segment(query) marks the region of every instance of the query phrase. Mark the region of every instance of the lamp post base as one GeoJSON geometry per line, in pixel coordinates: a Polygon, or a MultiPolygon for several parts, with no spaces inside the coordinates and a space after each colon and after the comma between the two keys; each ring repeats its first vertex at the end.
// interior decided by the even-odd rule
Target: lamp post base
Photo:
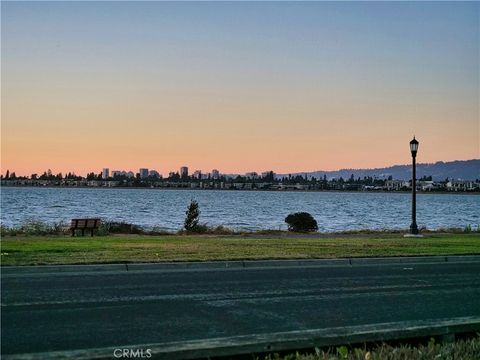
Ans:
{"type": "Polygon", "coordinates": [[[424,237],[419,232],[417,224],[414,218],[410,226],[410,232],[409,234],[405,234],[404,237],[408,237],[415,238],[424,237]]]}
{"type": "Polygon", "coordinates": [[[421,234],[414,234],[408,233],[410,234],[406,234],[405,233],[404,238],[423,238],[423,235],[421,234]]]}
{"type": "Polygon", "coordinates": [[[414,220],[410,226],[410,234],[415,235],[419,234],[419,232],[417,224],[415,220],[414,220]]]}

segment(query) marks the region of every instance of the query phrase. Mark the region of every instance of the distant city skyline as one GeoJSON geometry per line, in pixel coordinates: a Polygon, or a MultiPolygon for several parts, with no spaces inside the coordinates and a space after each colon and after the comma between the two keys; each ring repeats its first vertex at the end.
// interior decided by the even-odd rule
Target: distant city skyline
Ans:
{"type": "MultiPolygon", "coordinates": [[[[397,165],[386,168],[366,169],[342,169],[335,171],[321,171],[286,174],[278,174],[272,171],[256,172],[250,172],[243,174],[223,174],[217,169],[212,169],[210,173],[197,170],[190,174],[188,167],[182,166],[179,171],[170,171],[168,175],[163,176],[153,169],[141,168],[137,172],[121,170],[114,170],[110,172],[110,168],[103,168],[100,173],[93,171],[83,176],[71,173],[55,173],[49,169],[41,174],[33,174],[28,177],[17,176],[15,172],[7,172],[1,176],[3,186],[52,186],[135,187],[181,188],[222,189],[273,189],[270,185],[277,184],[276,190],[284,190],[288,188],[299,190],[327,190],[326,182],[330,182],[328,189],[347,190],[359,190],[359,186],[364,185],[363,190],[387,189],[399,191],[410,186],[412,171],[411,165],[397,165]],[[350,184],[345,187],[341,184],[350,184]]],[[[480,189],[480,159],[466,161],[440,162],[433,164],[417,164],[417,184],[424,190],[440,190],[446,187],[451,183],[450,190],[456,191],[461,188],[465,191],[480,189]]]]}
{"type": "Polygon", "coordinates": [[[2,62],[1,153],[2,173],[9,169],[19,175],[41,173],[50,167],[55,172],[84,174],[94,169],[154,169],[164,174],[187,163],[192,172],[198,169],[219,169],[223,173],[243,173],[270,169],[278,173],[292,173],[349,168],[373,168],[410,163],[408,143],[414,134],[421,141],[417,160],[424,163],[480,158],[479,97],[480,93],[479,24],[480,4],[476,2],[81,2],[2,2],[1,58],[2,62]]]}
{"type": "MultiPolygon", "coordinates": [[[[196,178],[208,176],[217,179],[221,176],[225,176],[240,175],[249,178],[262,177],[271,172],[276,175],[286,175],[290,174],[295,175],[319,173],[329,173],[351,171],[371,171],[381,169],[399,167],[411,167],[410,163],[400,163],[396,164],[390,164],[384,167],[360,168],[339,168],[330,170],[324,169],[315,169],[303,171],[287,172],[278,172],[272,169],[251,170],[244,172],[226,172],[216,168],[211,170],[205,169],[191,168],[185,165],[181,166],[176,169],[170,169],[164,172],[160,172],[155,168],[114,168],[104,167],[100,169],[91,169],[83,173],[76,172],[71,170],[65,171],[56,171],[55,169],[49,168],[36,172],[19,173],[14,169],[3,169],[1,175],[4,176],[7,172],[10,174],[15,173],[16,176],[24,176],[29,177],[33,174],[39,176],[44,173],[51,173],[51,175],[56,175],[61,173],[64,176],[70,173],[79,176],[86,176],[91,173],[96,175],[100,175],[102,179],[112,178],[116,175],[124,176],[132,178],[138,175],[143,179],[149,176],[154,176],[167,178],[172,174],[178,174],[181,178],[182,175],[196,178]]],[[[443,163],[450,164],[458,162],[463,163],[480,162],[480,159],[460,159],[449,161],[438,161],[430,163],[424,162],[417,163],[418,166],[431,165],[435,165],[443,163]]],[[[480,168],[479,168],[477,177],[480,178],[480,168]]]]}

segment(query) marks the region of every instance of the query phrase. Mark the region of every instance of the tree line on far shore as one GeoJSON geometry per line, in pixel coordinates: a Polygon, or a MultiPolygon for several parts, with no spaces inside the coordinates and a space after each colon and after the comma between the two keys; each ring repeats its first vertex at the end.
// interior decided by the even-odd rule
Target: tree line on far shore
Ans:
{"type": "MultiPolygon", "coordinates": [[[[198,177],[185,175],[181,176],[178,172],[171,172],[168,177],[150,175],[141,179],[139,172],[131,177],[124,175],[116,175],[107,179],[102,178],[102,173],[97,174],[90,172],[84,177],[71,172],[65,174],[61,173],[54,174],[50,169],[39,175],[35,173],[28,176],[17,176],[15,172],[6,171],[5,175],[0,175],[1,180],[12,180],[48,181],[53,183],[63,181],[96,181],[103,182],[112,181],[117,182],[119,186],[149,187],[160,184],[171,183],[175,184],[182,183],[198,183],[202,182],[227,183],[231,184],[236,183],[245,183],[257,184],[264,183],[290,185],[310,185],[320,189],[333,189],[341,185],[348,185],[353,188],[356,186],[377,186],[381,187],[385,186],[387,181],[393,180],[392,176],[383,178],[368,176],[354,178],[353,173],[347,180],[342,177],[329,179],[324,175],[322,179],[305,175],[291,175],[278,177],[272,170],[263,175],[254,178],[244,175],[228,176],[224,175],[214,178],[209,174],[202,177],[198,177]]],[[[432,181],[432,176],[424,176],[416,180],[423,181],[432,181]]],[[[451,179],[447,178],[443,182],[444,184],[451,179]]]]}

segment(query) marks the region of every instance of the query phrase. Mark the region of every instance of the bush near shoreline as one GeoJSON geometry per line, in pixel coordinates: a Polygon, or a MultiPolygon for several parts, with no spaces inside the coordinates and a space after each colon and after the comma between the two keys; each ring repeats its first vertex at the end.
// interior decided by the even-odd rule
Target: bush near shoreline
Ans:
{"type": "MultiPolygon", "coordinates": [[[[252,231],[232,229],[222,225],[214,226],[210,226],[207,224],[201,224],[193,231],[187,231],[183,229],[176,231],[170,231],[160,227],[154,227],[147,229],[135,224],[119,221],[102,221],[101,225],[95,233],[96,236],[105,236],[117,234],[134,235],[150,235],[154,236],[165,235],[285,235],[285,236],[298,234],[304,236],[310,235],[313,237],[321,235],[352,235],[385,234],[403,234],[408,233],[409,229],[367,229],[349,230],[334,232],[303,232],[305,231],[293,232],[288,230],[268,229],[252,230],[252,231]]],[[[2,237],[7,236],[15,236],[30,235],[35,236],[66,235],[70,235],[69,225],[65,222],[58,222],[50,223],[38,220],[31,220],[17,226],[0,226],[0,234],[2,237]]],[[[420,229],[422,233],[426,234],[447,233],[453,234],[470,233],[480,233],[480,225],[473,226],[467,225],[462,228],[442,228],[433,230],[425,229],[420,229]]]]}

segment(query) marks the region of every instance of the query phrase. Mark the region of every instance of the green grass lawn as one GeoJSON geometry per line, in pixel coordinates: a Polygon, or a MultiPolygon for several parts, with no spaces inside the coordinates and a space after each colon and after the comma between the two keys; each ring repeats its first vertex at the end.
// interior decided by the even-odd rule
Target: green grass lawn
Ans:
{"type": "Polygon", "coordinates": [[[353,235],[333,235],[329,237],[303,237],[259,236],[255,237],[235,236],[185,236],[181,235],[155,236],[123,235],[99,237],[38,236],[14,236],[1,238],[1,265],[78,264],[138,262],[189,261],[224,260],[285,259],[393,256],[444,255],[480,254],[480,233],[469,234],[430,234],[423,238],[403,238],[401,234],[353,235]]]}

